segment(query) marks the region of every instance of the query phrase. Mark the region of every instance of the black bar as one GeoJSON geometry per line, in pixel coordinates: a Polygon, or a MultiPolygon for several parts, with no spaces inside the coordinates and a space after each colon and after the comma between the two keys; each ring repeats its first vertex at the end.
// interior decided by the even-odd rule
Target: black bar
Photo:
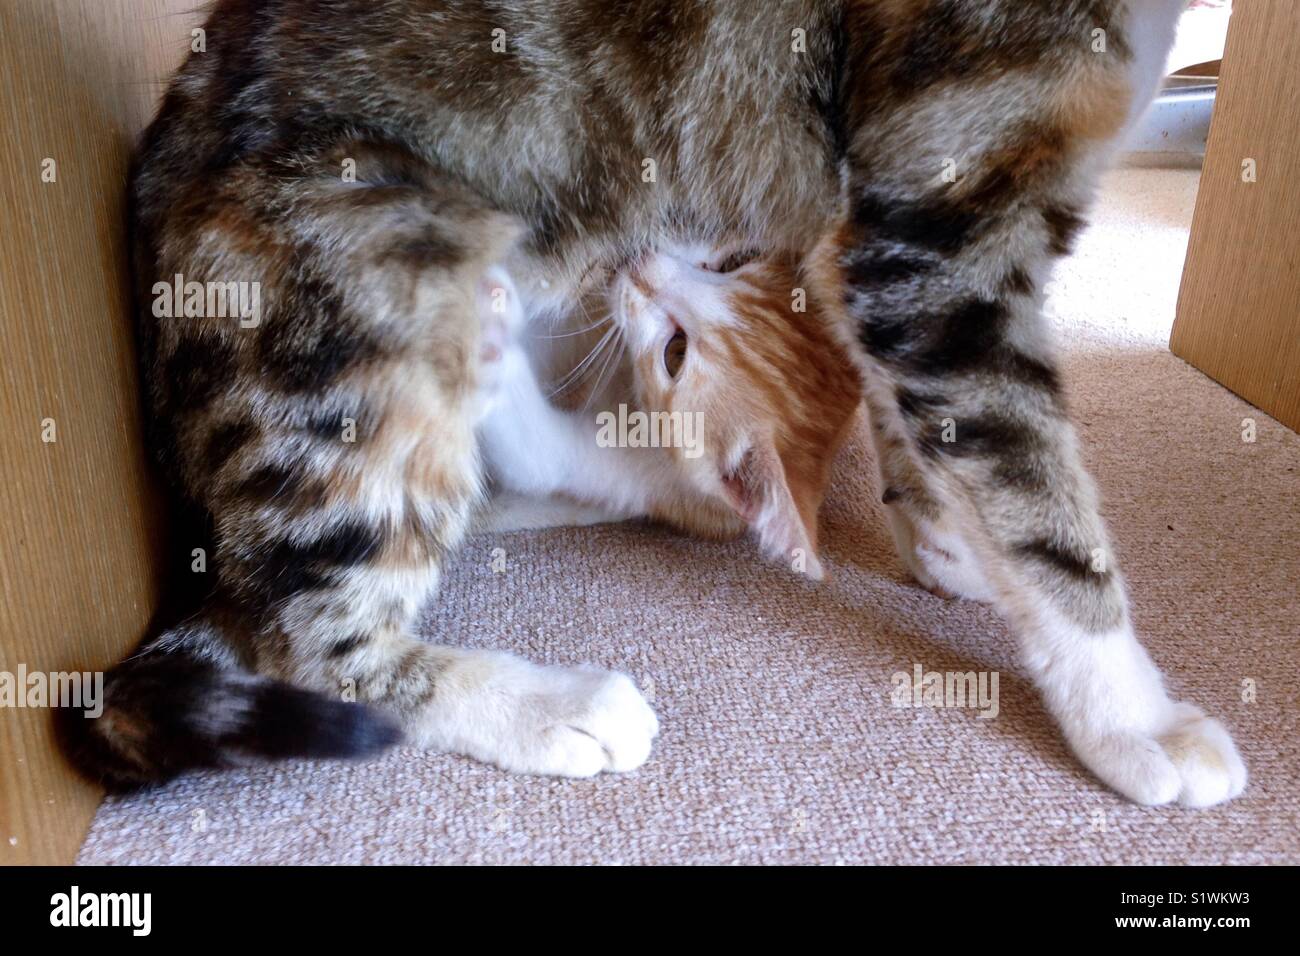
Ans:
{"type": "Polygon", "coordinates": [[[1047,932],[1046,940],[1213,937],[1228,945],[1248,941],[1255,930],[1271,931],[1269,939],[1288,926],[1295,868],[794,868],[553,870],[543,874],[527,868],[66,868],[11,868],[0,873],[0,929],[8,945],[29,938],[52,941],[71,935],[129,945],[151,941],[214,943],[318,942],[344,947],[363,943],[371,932],[405,936],[419,949],[467,945],[466,935],[486,932],[493,943],[515,938],[553,946],[632,936],[696,941],[716,935],[729,940],[791,927],[807,942],[845,934],[860,943],[909,940],[905,952],[992,940],[990,933],[1047,932]],[[51,921],[69,922],[74,885],[81,914],[120,913],[118,926],[54,926],[51,921]],[[146,936],[144,897],[115,897],[104,904],[98,894],[149,894],[146,936]]]}

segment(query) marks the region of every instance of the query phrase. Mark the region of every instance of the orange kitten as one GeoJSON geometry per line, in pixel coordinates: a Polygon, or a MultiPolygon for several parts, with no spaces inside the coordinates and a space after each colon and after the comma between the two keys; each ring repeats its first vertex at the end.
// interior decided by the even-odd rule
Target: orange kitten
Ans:
{"type": "Polygon", "coordinates": [[[561,495],[596,507],[605,518],[652,517],[706,537],[730,536],[752,528],[763,552],[816,579],[823,575],[817,555],[817,514],[826,490],[831,463],[847,433],[861,394],[860,378],[825,324],[825,317],[803,290],[794,264],[772,255],[748,261],[681,248],[658,252],[620,272],[609,289],[606,306],[627,356],[618,369],[601,371],[615,384],[596,388],[580,410],[565,412],[547,402],[521,349],[507,363],[505,394],[482,431],[490,471],[499,487],[525,495],[561,495]]]}

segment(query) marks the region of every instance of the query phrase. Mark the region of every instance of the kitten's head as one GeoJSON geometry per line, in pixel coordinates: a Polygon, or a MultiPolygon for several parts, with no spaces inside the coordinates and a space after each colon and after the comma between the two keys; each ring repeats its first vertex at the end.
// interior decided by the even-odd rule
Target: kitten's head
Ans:
{"type": "Polygon", "coordinates": [[[674,447],[678,463],[696,490],[730,510],[755,532],[764,552],[818,579],[823,575],[816,553],[818,515],[834,459],[861,399],[860,377],[831,333],[827,319],[802,289],[794,263],[775,256],[683,248],[658,252],[621,271],[611,289],[612,313],[631,355],[636,394],[643,409],[694,416],[700,427],[696,448],[674,447]]]}

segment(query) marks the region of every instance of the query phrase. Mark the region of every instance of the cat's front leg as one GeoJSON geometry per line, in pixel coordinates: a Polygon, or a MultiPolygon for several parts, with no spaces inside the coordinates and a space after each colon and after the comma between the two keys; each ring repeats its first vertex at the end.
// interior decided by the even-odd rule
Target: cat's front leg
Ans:
{"type": "MultiPolygon", "coordinates": [[[[659,448],[604,447],[599,438],[598,410],[564,411],[552,404],[535,373],[522,335],[523,323],[518,294],[508,275],[500,268],[490,270],[481,286],[480,312],[488,308],[487,303],[516,303],[507,309],[506,333],[493,332],[503,343],[491,374],[493,394],[479,429],[480,446],[487,469],[496,488],[535,500],[558,495],[566,498],[584,512],[581,523],[594,523],[597,515],[609,522],[654,515],[666,504],[685,497],[687,490],[679,487],[679,476],[670,454],[659,448]]],[[[502,324],[488,312],[484,315],[485,333],[502,324]]]]}
{"type": "MultiPolygon", "coordinates": [[[[1117,790],[1143,803],[1167,803],[1179,799],[1191,806],[1217,803],[1244,787],[1245,770],[1227,733],[1198,709],[1168,700],[1158,672],[1127,624],[1106,636],[1093,635],[1055,614],[1048,604],[1020,609],[1027,632],[1027,664],[1078,756],[1117,790]],[[1148,728],[1149,736],[1132,733],[1134,726],[1148,728]]],[[[879,388],[866,389],[883,501],[899,555],[921,585],[942,596],[996,603],[998,594],[986,577],[981,558],[962,531],[958,512],[944,504],[907,446],[905,420],[879,388]]],[[[1035,601],[1031,588],[1010,585],[1011,602],[1035,601]]]]}
{"type": "Polygon", "coordinates": [[[525,312],[516,285],[500,265],[489,269],[478,286],[478,309],[484,336],[481,360],[485,371],[485,413],[479,428],[480,445],[487,469],[497,488],[539,499],[568,489],[572,472],[584,470],[573,462],[586,460],[595,442],[580,426],[576,417],[554,407],[542,389],[522,340],[525,312]]]}
{"type": "MultiPolygon", "coordinates": [[[[1237,796],[1244,790],[1248,773],[1226,728],[1191,704],[1172,700],[1165,691],[1161,676],[1127,621],[1109,630],[1098,633],[1064,617],[1048,606],[1019,609],[1026,663],[1051,712],[1055,715],[1076,755],[1108,785],[1138,803],[1154,805],[1176,802],[1189,807],[1206,807],[1237,796]]],[[[1014,601],[1037,601],[1023,588],[1010,598],[1014,601]]]]}
{"type": "Polygon", "coordinates": [[[481,422],[508,400],[510,387],[517,385],[519,377],[519,362],[524,361],[520,341],[525,321],[523,304],[516,288],[507,271],[498,263],[485,270],[475,289],[475,311],[480,325],[475,419],[481,422]]]}
{"type": "Polygon", "coordinates": [[[1076,755],[1107,784],[1138,803],[1206,806],[1237,796],[1245,786],[1246,770],[1226,730],[1195,707],[1169,698],[1159,673],[1133,632],[1121,579],[1098,515],[1090,481],[1074,455],[1068,423],[1055,417],[1043,420],[1022,407],[1016,420],[1023,436],[990,446],[979,438],[991,415],[1011,414],[1013,409],[955,417],[974,398],[997,401],[992,395],[962,394],[959,383],[949,381],[943,392],[959,405],[904,417],[919,446],[929,447],[945,421],[958,423],[955,445],[965,439],[969,445],[921,464],[935,476],[926,483],[943,490],[936,497],[954,503],[934,514],[949,536],[939,537],[923,515],[892,502],[900,553],[912,556],[914,574],[940,591],[993,601],[1011,621],[1020,638],[1027,666],[1076,755]],[[1041,487],[1007,487],[1000,478],[1030,446],[1038,458],[1031,466],[1051,475],[1041,487]]]}
{"type": "Polygon", "coordinates": [[[1042,322],[1033,276],[1042,274],[1053,222],[1078,221],[1059,212],[1061,199],[1044,211],[1028,206],[965,234],[991,237],[978,245],[948,233],[947,196],[910,204],[906,199],[883,200],[861,185],[854,216],[841,236],[844,251],[836,260],[854,340],[861,344],[864,369],[935,498],[946,505],[944,521],[972,546],[992,592],[1019,637],[1027,667],[1075,754],[1105,783],[1137,803],[1206,806],[1232,798],[1244,790],[1247,771],[1227,731],[1197,708],[1171,699],[1131,625],[1124,585],[1099,514],[1095,491],[1081,464],[1042,322]]]}

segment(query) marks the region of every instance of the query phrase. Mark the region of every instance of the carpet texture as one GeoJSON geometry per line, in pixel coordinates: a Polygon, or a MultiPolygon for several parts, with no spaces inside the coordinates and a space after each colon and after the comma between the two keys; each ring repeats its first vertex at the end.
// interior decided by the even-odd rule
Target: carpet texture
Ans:
{"type": "Polygon", "coordinates": [[[79,856],[82,863],[1144,863],[1299,863],[1300,567],[1300,438],[1169,354],[1167,342],[1197,183],[1195,171],[1125,170],[1109,175],[1091,228],[1056,273],[1049,307],[1062,344],[1070,399],[1130,586],[1137,625],[1173,692],[1226,721],[1252,773],[1244,797],[1208,811],[1140,808],[1123,802],[1074,762],[1018,665],[1015,643],[997,616],[980,605],[944,602],[911,585],[895,556],[877,504],[862,434],[845,450],[823,518],[824,553],[833,580],[817,588],[757,559],[751,545],[707,545],[643,526],[606,526],[475,537],[452,566],[425,631],[443,642],[507,648],[549,663],[594,662],[631,673],[652,698],[663,728],[649,764],[633,774],[574,781],[513,776],[465,759],[404,749],[367,765],[299,764],[189,777],[157,792],[105,802],[79,856]],[[999,672],[999,714],[980,720],[975,710],[892,707],[893,674],[925,671],[999,672]],[[506,552],[506,572],[491,571],[496,546],[506,552]],[[1244,418],[1256,422],[1256,442],[1242,442],[1244,418]]]}

